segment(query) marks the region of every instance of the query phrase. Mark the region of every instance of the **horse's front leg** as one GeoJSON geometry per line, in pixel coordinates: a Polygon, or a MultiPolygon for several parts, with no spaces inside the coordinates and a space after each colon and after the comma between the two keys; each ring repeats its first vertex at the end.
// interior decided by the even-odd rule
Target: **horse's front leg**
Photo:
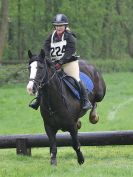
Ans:
{"type": "Polygon", "coordinates": [[[90,112],[89,116],[89,120],[92,124],[96,124],[99,120],[99,116],[97,114],[96,110],[97,104],[95,103],[94,102],[92,110],[90,112]]]}
{"type": "Polygon", "coordinates": [[[78,133],[76,124],[75,123],[75,127],[71,128],[70,132],[72,139],[72,144],[73,148],[76,152],[78,160],[78,162],[80,165],[84,163],[84,158],[82,152],[80,150],[80,145],[78,137],[78,133]]]}
{"type": "Polygon", "coordinates": [[[57,153],[56,136],[57,131],[53,130],[49,125],[45,125],[45,129],[49,139],[50,147],[50,151],[51,161],[51,165],[57,165],[56,155],[57,153]]]}

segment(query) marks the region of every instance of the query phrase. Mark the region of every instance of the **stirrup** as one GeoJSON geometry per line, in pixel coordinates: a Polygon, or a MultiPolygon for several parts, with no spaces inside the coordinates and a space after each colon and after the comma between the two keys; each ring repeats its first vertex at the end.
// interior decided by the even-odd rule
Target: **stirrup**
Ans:
{"type": "Polygon", "coordinates": [[[33,109],[37,110],[40,104],[39,103],[38,101],[37,98],[34,98],[33,100],[31,100],[31,102],[29,103],[29,107],[33,108],[33,109]],[[34,101],[35,100],[35,101],[34,101]],[[34,101],[34,102],[33,101],[34,101]]]}

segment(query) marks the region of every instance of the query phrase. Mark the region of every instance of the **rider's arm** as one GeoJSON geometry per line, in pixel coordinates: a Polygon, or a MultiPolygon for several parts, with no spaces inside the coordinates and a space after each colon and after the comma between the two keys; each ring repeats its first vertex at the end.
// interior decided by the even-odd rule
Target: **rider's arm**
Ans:
{"type": "Polygon", "coordinates": [[[69,62],[72,61],[72,56],[74,56],[76,52],[76,39],[73,35],[72,33],[68,32],[66,32],[65,37],[65,38],[67,42],[66,49],[65,47],[65,52],[64,56],[60,59],[59,64],[61,64],[61,65],[69,62]]]}

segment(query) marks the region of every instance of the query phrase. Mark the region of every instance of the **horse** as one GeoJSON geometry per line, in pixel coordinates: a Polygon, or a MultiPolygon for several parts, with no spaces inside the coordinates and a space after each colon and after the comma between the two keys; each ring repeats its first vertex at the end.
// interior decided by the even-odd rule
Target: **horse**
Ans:
{"type": "MultiPolygon", "coordinates": [[[[39,90],[41,95],[40,106],[40,112],[43,119],[45,131],[49,139],[50,147],[50,156],[51,154],[50,161],[51,165],[57,165],[57,153],[56,134],[58,130],[67,131],[70,133],[72,140],[72,146],[75,151],[77,155],[77,160],[80,165],[84,163],[84,157],[80,148],[80,143],[78,137],[78,130],[81,125],[79,119],[87,112],[82,110],[80,101],[75,97],[66,84],[63,79],[64,73],[62,70],[56,70],[54,64],[50,59],[46,59],[44,51],[42,49],[39,55],[32,54],[32,53],[29,49],[28,53],[29,59],[29,81],[27,86],[27,90],[29,94],[33,94],[39,90]]],[[[105,83],[102,76],[98,70],[94,66],[89,64],[83,60],[79,60],[80,71],[84,72],[85,74],[89,76],[94,84],[93,92],[89,94],[89,98],[92,104],[92,108],[90,112],[89,118],[91,123],[97,123],[98,119],[96,112],[96,108],[97,102],[101,102],[105,95],[106,89],[105,83]]]]}

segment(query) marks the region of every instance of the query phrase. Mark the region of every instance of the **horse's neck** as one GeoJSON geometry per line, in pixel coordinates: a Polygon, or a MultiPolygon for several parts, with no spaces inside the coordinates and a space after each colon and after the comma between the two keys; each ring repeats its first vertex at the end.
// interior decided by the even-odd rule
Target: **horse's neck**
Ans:
{"type": "Polygon", "coordinates": [[[60,94],[58,93],[61,93],[63,88],[64,88],[64,84],[62,80],[61,80],[56,72],[57,71],[51,70],[53,69],[48,68],[47,77],[47,83],[44,87],[45,92],[46,90],[46,94],[48,93],[53,100],[54,98],[55,97],[59,97],[60,99],[60,94]]]}

